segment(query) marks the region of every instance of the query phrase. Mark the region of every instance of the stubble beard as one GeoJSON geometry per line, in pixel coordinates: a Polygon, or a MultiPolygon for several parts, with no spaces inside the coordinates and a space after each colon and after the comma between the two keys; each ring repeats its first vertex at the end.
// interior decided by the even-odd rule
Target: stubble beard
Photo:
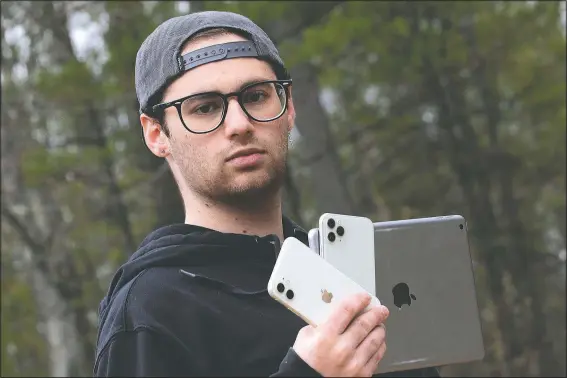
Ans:
{"type": "Polygon", "coordinates": [[[263,168],[256,168],[248,172],[237,172],[225,166],[213,166],[205,159],[183,159],[181,170],[184,180],[192,191],[207,202],[250,211],[259,211],[273,203],[278,198],[285,181],[287,162],[288,147],[286,139],[274,148],[275,150],[264,158],[270,159],[263,168]],[[242,184],[235,183],[234,175],[250,175],[251,177],[242,184]],[[253,170],[262,170],[259,173],[253,170]]]}
{"type": "Polygon", "coordinates": [[[282,154],[280,161],[271,161],[270,165],[262,169],[262,172],[241,172],[235,174],[248,174],[256,176],[252,179],[248,180],[243,184],[235,184],[231,178],[232,175],[223,175],[215,182],[211,182],[206,189],[206,192],[202,191],[200,194],[205,196],[212,201],[216,203],[220,203],[232,207],[251,210],[260,209],[273,202],[277,196],[284,183],[286,167],[286,154],[282,154]]]}

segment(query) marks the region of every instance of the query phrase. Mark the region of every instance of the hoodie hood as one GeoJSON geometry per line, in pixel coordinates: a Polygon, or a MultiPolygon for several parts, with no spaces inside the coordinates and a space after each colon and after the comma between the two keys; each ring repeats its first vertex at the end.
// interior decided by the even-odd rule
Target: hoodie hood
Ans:
{"type": "MultiPolygon", "coordinates": [[[[180,267],[210,265],[251,259],[255,261],[262,260],[275,262],[280,248],[279,239],[274,235],[269,235],[262,237],[250,235],[225,233],[198,226],[186,224],[174,224],[157,229],[148,235],[143,241],[136,252],[118,269],[113,278],[106,296],[102,300],[99,307],[99,316],[101,320],[113,298],[121,289],[142,272],[148,268],[161,267],[180,267]],[[276,253],[272,255],[260,252],[253,246],[261,240],[265,240],[277,245],[276,253]],[[233,248],[236,244],[240,248],[233,248]]],[[[295,237],[304,243],[308,244],[307,235],[305,231],[287,217],[283,217],[284,238],[295,237]]]]}

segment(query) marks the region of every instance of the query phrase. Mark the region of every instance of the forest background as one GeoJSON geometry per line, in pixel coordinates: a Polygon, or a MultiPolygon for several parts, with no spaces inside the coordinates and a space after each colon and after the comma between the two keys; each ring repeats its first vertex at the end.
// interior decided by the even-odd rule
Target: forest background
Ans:
{"type": "Polygon", "coordinates": [[[336,212],[366,216],[376,221],[456,214],[467,218],[486,350],[484,361],[443,367],[442,376],[565,376],[566,330],[565,324],[566,236],[565,174],[566,166],[566,99],[565,2],[419,2],[297,1],[293,2],[189,1],[1,1],[2,64],[1,153],[2,174],[1,376],[86,376],[92,374],[98,305],[116,268],[127,259],[148,232],[161,225],[184,220],[183,209],[167,164],[149,153],[141,141],[134,84],[134,59],[139,45],[158,24],[173,16],[206,9],[237,11],[253,19],[272,36],[292,74],[298,113],[285,189],[285,212],[307,229],[314,227],[321,212],[336,212]]]}

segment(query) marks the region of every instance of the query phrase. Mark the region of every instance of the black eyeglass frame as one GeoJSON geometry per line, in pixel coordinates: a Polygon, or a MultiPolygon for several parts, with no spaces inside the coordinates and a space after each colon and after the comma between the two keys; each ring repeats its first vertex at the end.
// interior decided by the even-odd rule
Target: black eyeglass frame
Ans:
{"type": "Polygon", "coordinates": [[[156,113],[160,111],[164,111],[167,107],[175,106],[177,110],[179,118],[187,131],[196,134],[206,134],[215,131],[224,123],[228,109],[228,100],[232,97],[237,97],[237,100],[241,108],[249,118],[257,122],[270,122],[279,118],[287,111],[289,100],[289,88],[292,84],[292,79],[287,79],[285,80],[270,80],[255,82],[247,85],[238,91],[225,94],[219,92],[213,91],[206,92],[189,95],[173,101],[157,104],[151,107],[152,111],[156,113]],[[182,114],[181,106],[184,101],[191,98],[206,95],[216,95],[223,99],[223,104],[224,106],[222,116],[217,126],[207,131],[195,131],[190,129],[184,122],[182,114]],[[243,103],[242,97],[246,90],[253,86],[270,83],[277,84],[281,84],[285,92],[285,103],[280,113],[276,116],[266,120],[260,120],[252,116],[246,109],[243,103]]]}

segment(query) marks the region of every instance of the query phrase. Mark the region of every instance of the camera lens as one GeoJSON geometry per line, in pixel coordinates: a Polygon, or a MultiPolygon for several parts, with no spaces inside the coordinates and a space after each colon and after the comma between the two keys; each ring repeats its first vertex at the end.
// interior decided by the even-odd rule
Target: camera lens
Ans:
{"type": "Polygon", "coordinates": [[[281,293],[283,293],[285,290],[285,286],[281,283],[280,282],[277,286],[277,291],[281,293]]]}
{"type": "Polygon", "coordinates": [[[328,227],[332,229],[333,228],[335,227],[335,223],[334,219],[330,218],[327,223],[328,227]]]}
{"type": "Polygon", "coordinates": [[[292,290],[288,290],[286,293],[286,297],[291,300],[292,299],[294,298],[294,292],[292,290]]]}
{"type": "Polygon", "coordinates": [[[341,226],[340,225],[337,229],[337,231],[336,231],[339,236],[343,236],[345,231],[343,227],[341,226]]]}
{"type": "Polygon", "coordinates": [[[328,236],[328,240],[332,242],[334,242],[336,238],[334,233],[333,232],[329,232],[328,236]]]}
{"type": "Polygon", "coordinates": [[[459,227],[461,230],[464,228],[463,224],[460,224],[459,227]]]}

